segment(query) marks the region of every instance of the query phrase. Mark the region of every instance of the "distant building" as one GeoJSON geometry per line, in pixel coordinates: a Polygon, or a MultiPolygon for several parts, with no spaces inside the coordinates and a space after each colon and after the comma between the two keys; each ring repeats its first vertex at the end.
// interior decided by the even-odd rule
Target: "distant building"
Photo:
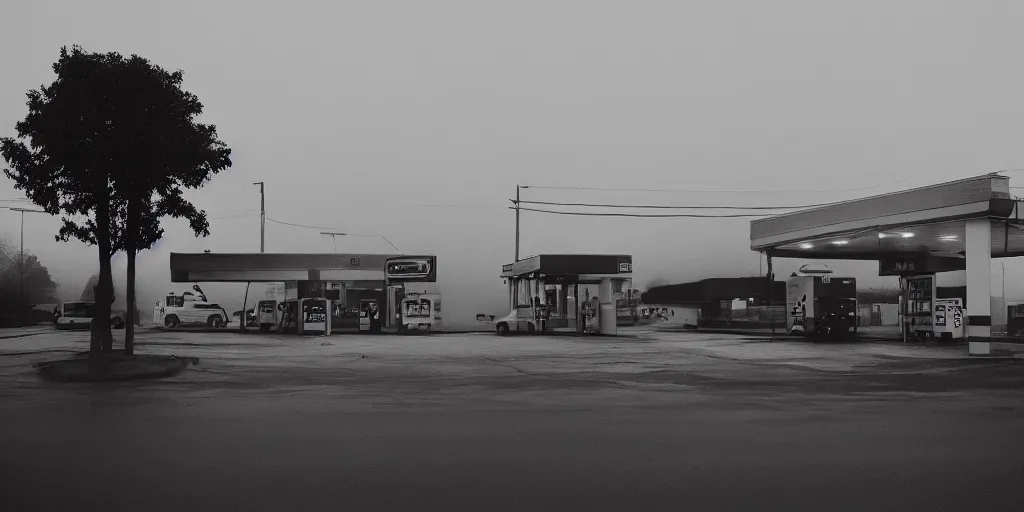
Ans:
{"type": "Polygon", "coordinates": [[[770,325],[773,314],[778,325],[785,325],[786,283],[782,281],[773,282],[769,301],[769,287],[767,279],[760,277],[741,277],[739,278],[711,278],[689,283],[673,284],[653,287],[643,293],[641,299],[644,305],[670,305],[697,308],[698,314],[697,325],[704,326],[729,325],[735,322],[743,322],[747,325],[762,324],[770,325]]]}

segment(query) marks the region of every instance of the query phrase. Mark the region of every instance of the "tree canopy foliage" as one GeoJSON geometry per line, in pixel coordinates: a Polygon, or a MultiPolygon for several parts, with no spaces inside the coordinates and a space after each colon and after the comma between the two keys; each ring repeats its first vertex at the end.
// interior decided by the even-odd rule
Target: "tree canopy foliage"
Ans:
{"type": "MultiPolygon", "coordinates": [[[[183,72],[169,72],[136,54],[127,58],[117,53],[88,53],[78,46],[62,49],[53,69],[57,76],[53,83],[28,92],[29,115],[15,126],[19,138],[0,138],[0,150],[11,167],[4,172],[26,196],[49,213],[62,216],[63,226],[56,236],[58,240],[78,239],[98,247],[100,268],[96,292],[96,323],[103,340],[102,350],[110,350],[109,305],[113,296],[110,257],[123,249],[128,255],[128,310],[134,311],[134,263],[136,251],[150,248],[164,234],[159,221],[166,216],[186,218],[197,237],[210,234],[206,214],[183,197],[183,190],[201,187],[217,173],[231,165],[229,148],[217,138],[216,127],[195,121],[204,109],[196,96],[181,89],[183,72]]],[[[131,352],[131,329],[126,334],[126,349],[131,352]]]]}

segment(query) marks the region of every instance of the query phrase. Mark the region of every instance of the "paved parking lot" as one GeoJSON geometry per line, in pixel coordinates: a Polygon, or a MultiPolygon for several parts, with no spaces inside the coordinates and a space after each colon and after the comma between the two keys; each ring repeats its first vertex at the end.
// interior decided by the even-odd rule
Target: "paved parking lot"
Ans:
{"type": "Polygon", "coordinates": [[[764,338],[632,330],[624,337],[499,337],[489,334],[414,336],[362,335],[307,337],[230,333],[171,333],[146,329],[138,334],[139,352],[198,356],[200,364],[171,380],[95,385],[49,383],[38,379],[30,365],[87,348],[87,332],[54,332],[0,340],[0,393],[6,418],[0,430],[2,501],[19,510],[86,509],[210,510],[467,509],[707,510],[1024,509],[1024,495],[1019,489],[1024,373],[1016,361],[969,359],[964,348],[868,343],[816,344],[799,341],[766,342],[764,338]]]}

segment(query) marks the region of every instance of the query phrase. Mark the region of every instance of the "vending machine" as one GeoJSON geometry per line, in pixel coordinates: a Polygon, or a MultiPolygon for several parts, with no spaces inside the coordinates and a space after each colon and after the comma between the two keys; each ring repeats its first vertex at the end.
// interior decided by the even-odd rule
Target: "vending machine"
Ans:
{"type": "Polygon", "coordinates": [[[402,299],[401,306],[402,322],[401,326],[403,331],[422,330],[428,334],[439,326],[441,319],[441,298],[440,294],[411,293],[402,299]]]}
{"type": "Polygon", "coordinates": [[[1014,337],[1024,337],[1024,303],[1007,304],[1007,335],[1014,337]]]}
{"type": "Polygon", "coordinates": [[[933,322],[933,332],[935,337],[956,339],[964,336],[964,325],[963,302],[961,298],[949,298],[945,299],[934,299],[933,304],[934,309],[933,322]]]}

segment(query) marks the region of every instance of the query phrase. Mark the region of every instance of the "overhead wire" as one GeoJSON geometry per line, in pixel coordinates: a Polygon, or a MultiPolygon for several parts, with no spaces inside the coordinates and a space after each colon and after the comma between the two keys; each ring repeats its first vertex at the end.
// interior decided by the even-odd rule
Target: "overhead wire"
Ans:
{"type": "Polygon", "coordinates": [[[283,225],[313,229],[328,229],[326,230],[335,229],[339,229],[335,227],[328,227],[307,225],[295,223],[286,222],[275,219],[269,217],[265,217],[267,221],[283,225]]]}
{"type": "Polygon", "coordinates": [[[258,217],[261,214],[257,213],[252,214],[248,214],[229,216],[212,217],[208,217],[208,220],[228,220],[248,218],[258,217]]]}
{"type": "MultiPolygon", "coordinates": [[[[599,212],[572,212],[519,207],[517,210],[558,215],[581,216],[625,217],[640,218],[739,218],[762,217],[771,216],[767,214],[637,214],[621,213],[599,212]]],[[[518,208],[512,207],[506,207],[511,210],[515,210],[518,208]]]]}
{"type": "MultiPolygon", "coordinates": [[[[519,200],[519,204],[531,204],[555,206],[572,206],[589,207],[612,208],[647,209],[672,209],[695,210],[776,210],[810,208],[828,206],[836,203],[827,203],[804,205],[782,206],[712,206],[705,205],[699,206],[665,205],[657,205],[641,204],[637,205],[615,204],[585,203],[537,201],[519,200]]],[[[513,204],[517,201],[512,200],[513,204]]]]}
{"type": "Polygon", "coordinates": [[[608,187],[555,186],[523,185],[522,188],[535,189],[592,191],[627,192],[677,193],[726,193],[749,194],[782,193],[836,193],[855,192],[874,189],[889,185],[897,184],[912,180],[919,176],[912,176],[905,178],[863,187],[844,189],[818,190],[794,189],[778,189],[746,190],[724,189],[669,189],[665,188],[655,189],[608,187]]]}

